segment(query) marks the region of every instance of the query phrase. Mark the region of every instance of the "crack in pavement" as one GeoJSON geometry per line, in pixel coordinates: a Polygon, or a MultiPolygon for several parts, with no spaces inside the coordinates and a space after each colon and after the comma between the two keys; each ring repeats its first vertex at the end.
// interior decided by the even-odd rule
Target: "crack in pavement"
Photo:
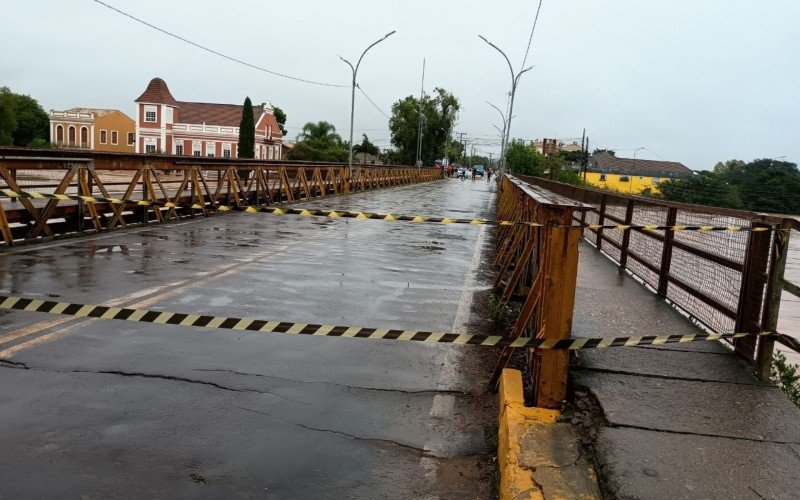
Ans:
{"type": "Polygon", "coordinates": [[[759,443],[767,443],[785,445],[796,444],[800,444],[800,443],[792,441],[778,441],[766,439],[759,439],[721,434],[716,434],[696,432],[686,431],[680,431],[665,429],[653,428],[645,426],[640,426],[632,424],[607,423],[606,427],[611,428],[626,428],[673,434],[691,436],[697,436],[735,440],[759,443]]]}
{"type": "Polygon", "coordinates": [[[270,391],[257,389],[245,388],[237,388],[226,386],[213,382],[160,374],[152,374],[141,372],[129,372],[118,370],[59,370],[31,367],[23,363],[13,362],[5,360],[0,360],[0,367],[15,369],[22,369],[52,373],[71,374],[75,373],[86,374],[95,374],[114,375],[128,377],[173,381],[207,386],[230,392],[266,394],[291,402],[301,404],[311,404],[307,402],[295,400],[270,391]]]}
{"type": "Polygon", "coordinates": [[[385,392],[391,392],[405,394],[443,394],[460,395],[462,396],[469,395],[472,393],[455,390],[440,390],[432,389],[410,390],[358,386],[326,381],[308,381],[282,377],[257,373],[245,372],[227,369],[209,369],[197,368],[196,371],[207,372],[224,372],[247,376],[261,377],[305,384],[312,384],[329,385],[351,389],[368,391],[385,392]]]}
{"type": "Polygon", "coordinates": [[[329,433],[342,436],[359,441],[370,442],[393,445],[411,452],[415,455],[421,457],[441,459],[444,458],[453,458],[434,454],[427,450],[410,445],[387,439],[373,438],[367,438],[340,431],[312,427],[301,423],[290,423],[292,425],[313,431],[329,433]]]}
{"type": "Polygon", "coordinates": [[[5,359],[0,359],[0,366],[8,368],[25,369],[25,370],[32,369],[26,364],[21,362],[17,362],[5,359]]]}
{"type": "Polygon", "coordinates": [[[691,377],[675,376],[641,373],[633,372],[624,370],[620,370],[591,367],[576,366],[571,368],[572,371],[580,371],[613,374],[667,380],[675,380],[708,383],[715,383],[759,387],[775,387],[771,384],[766,382],[760,382],[754,378],[753,383],[719,380],[715,380],[691,377]]]}

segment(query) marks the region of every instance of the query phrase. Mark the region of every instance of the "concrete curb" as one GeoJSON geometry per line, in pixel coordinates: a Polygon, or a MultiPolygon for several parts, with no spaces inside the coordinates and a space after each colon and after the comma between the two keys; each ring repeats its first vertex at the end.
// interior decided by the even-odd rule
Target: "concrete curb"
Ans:
{"type": "Polygon", "coordinates": [[[501,375],[499,389],[498,463],[500,475],[499,496],[500,500],[521,499],[541,500],[562,498],[599,499],[600,495],[594,472],[581,454],[577,436],[569,423],[558,423],[560,411],[525,407],[521,371],[506,368],[501,375]]]}

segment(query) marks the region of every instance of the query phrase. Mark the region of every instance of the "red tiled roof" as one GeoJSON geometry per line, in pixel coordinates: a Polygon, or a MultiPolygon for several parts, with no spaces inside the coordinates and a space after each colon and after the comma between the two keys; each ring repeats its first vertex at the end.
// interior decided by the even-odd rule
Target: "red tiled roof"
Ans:
{"type": "MultiPolygon", "coordinates": [[[[204,123],[210,125],[233,127],[239,127],[241,121],[243,105],[189,102],[179,101],[176,103],[180,108],[177,122],[181,123],[198,124],[204,123]]],[[[267,125],[272,125],[272,133],[273,137],[280,137],[281,133],[274,115],[266,114],[267,125]]],[[[264,112],[263,106],[253,106],[253,112],[255,124],[264,112]]]]}
{"type": "Polygon", "coordinates": [[[588,164],[588,170],[594,172],[600,172],[617,173],[633,175],[675,177],[687,176],[692,174],[692,170],[678,162],[649,160],[625,158],[619,158],[607,152],[601,152],[590,157],[588,164]]]}
{"type": "Polygon", "coordinates": [[[174,106],[179,105],[170,92],[166,83],[162,78],[153,78],[149,83],[146,89],[140,97],[135,100],[135,102],[141,102],[159,104],[166,104],[174,106]]]}

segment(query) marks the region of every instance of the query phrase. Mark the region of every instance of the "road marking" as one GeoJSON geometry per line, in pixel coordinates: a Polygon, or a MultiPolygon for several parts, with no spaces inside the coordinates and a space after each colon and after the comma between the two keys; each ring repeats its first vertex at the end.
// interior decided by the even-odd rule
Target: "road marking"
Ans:
{"type": "Polygon", "coordinates": [[[467,325],[469,322],[471,310],[474,298],[474,291],[477,285],[477,270],[480,265],[483,252],[486,235],[487,226],[481,226],[478,236],[473,254],[462,289],[462,293],[457,311],[452,327],[451,331],[467,331],[467,325]]]}
{"type": "MultiPolygon", "coordinates": [[[[156,292],[169,288],[166,292],[148,298],[126,307],[135,308],[141,308],[148,307],[165,299],[205,283],[238,273],[243,267],[263,261],[275,256],[281,255],[296,245],[307,242],[314,238],[307,239],[287,244],[275,250],[271,250],[259,253],[243,262],[223,265],[204,276],[185,280],[178,286],[172,288],[173,284],[154,287],[148,290],[156,292]]],[[[81,321],[50,333],[31,339],[0,351],[0,358],[9,359],[20,351],[62,338],[71,333],[77,328],[85,326],[98,321],[97,319],[90,319],[81,321]]],[[[62,321],[43,322],[6,335],[0,339],[0,344],[25,336],[68,321],[74,321],[75,317],[69,317],[62,321]]],[[[119,298],[104,304],[110,306],[123,305],[124,302],[151,294],[144,291],[138,291],[124,297],[119,298]]]]}

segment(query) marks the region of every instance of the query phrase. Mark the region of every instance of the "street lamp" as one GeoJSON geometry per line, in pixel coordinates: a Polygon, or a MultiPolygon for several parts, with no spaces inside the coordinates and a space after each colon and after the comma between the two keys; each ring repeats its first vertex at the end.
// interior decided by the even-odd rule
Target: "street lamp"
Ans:
{"type": "Polygon", "coordinates": [[[500,115],[502,120],[503,126],[502,130],[495,126],[501,133],[501,152],[500,156],[499,163],[501,170],[504,166],[505,150],[505,134],[507,126],[507,120],[505,114],[495,105],[488,101],[487,102],[490,106],[497,110],[500,115]]]}
{"type": "MultiPolygon", "coordinates": [[[[481,35],[478,36],[489,45],[500,53],[505,59],[508,65],[511,75],[511,81],[512,81],[507,123],[505,127],[505,138],[503,146],[503,155],[505,152],[505,147],[508,143],[510,134],[511,119],[513,115],[513,108],[516,90],[520,79],[522,75],[534,67],[530,66],[521,70],[520,72],[515,74],[512,64],[506,54],[498,47],[481,35]]],[[[505,169],[504,163],[501,166],[501,171],[505,169]]],[[[503,163],[506,159],[503,157],[503,163]]]]}
{"type": "Polygon", "coordinates": [[[380,39],[368,46],[362,53],[355,66],[347,60],[340,56],[338,57],[350,67],[352,71],[351,107],[350,136],[349,146],[348,169],[348,180],[352,179],[353,146],[354,118],[354,112],[355,90],[357,86],[356,78],[358,69],[365,54],[373,47],[383,41],[390,36],[394,34],[397,30],[393,30],[380,39]]]}

